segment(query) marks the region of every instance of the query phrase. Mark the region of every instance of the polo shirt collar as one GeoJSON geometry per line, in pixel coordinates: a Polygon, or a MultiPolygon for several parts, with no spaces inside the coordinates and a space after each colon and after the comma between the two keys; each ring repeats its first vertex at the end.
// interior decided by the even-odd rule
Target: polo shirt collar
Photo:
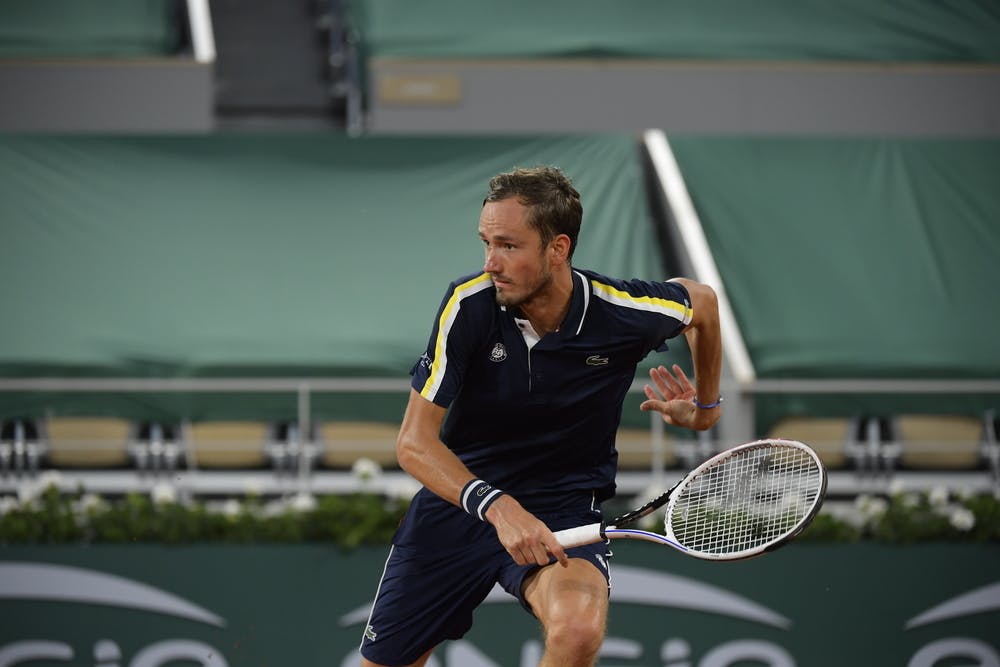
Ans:
{"type": "MultiPolygon", "coordinates": [[[[558,331],[553,334],[560,339],[568,339],[580,334],[590,304],[592,289],[589,280],[581,273],[573,270],[574,279],[570,307],[564,320],[558,331]]],[[[525,321],[519,309],[513,309],[508,313],[517,321],[525,321]]],[[[508,312],[506,305],[500,307],[503,311],[508,312]]]]}

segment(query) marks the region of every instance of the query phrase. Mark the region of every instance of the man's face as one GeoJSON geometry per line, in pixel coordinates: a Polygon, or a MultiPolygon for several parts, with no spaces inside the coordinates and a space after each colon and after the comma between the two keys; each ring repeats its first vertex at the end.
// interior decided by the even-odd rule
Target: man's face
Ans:
{"type": "Polygon", "coordinates": [[[484,270],[490,274],[496,287],[497,303],[506,306],[519,306],[529,302],[546,290],[552,281],[550,261],[546,249],[542,247],[540,234],[528,222],[529,210],[514,197],[499,201],[486,203],[483,207],[479,224],[479,233],[485,247],[485,261],[484,270]]]}

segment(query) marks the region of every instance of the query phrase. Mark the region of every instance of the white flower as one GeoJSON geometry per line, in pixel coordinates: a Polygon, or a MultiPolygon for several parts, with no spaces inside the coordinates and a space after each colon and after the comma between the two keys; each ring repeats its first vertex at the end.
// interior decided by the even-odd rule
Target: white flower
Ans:
{"type": "Polygon", "coordinates": [[[155,504],[169,504],[177,502],[178,494],[176,488],[171,484],[164,482],[159,482],[153,486],[150,492],[151,498],[155,504]]]}
{"type": "Polygon", "coordinates": [[[76,502],[76,510],[83,514],[102,511],[108,507],[107,503],[104,499],[97,495],[92,493],[86,493],[76,502]]]}
{"type": "Polygon", "coordinates": [[[260,514],[266,518],[271,518],[279,516],[285,513],[287,509],[287,503],[281,499],[275,499],[266,503],[261,510],[260,514]]]}
{"type": "Polygon", "coordinates": [[[804,511],[807,506],[808,500],[803,494],[796,492],[790,492],[782,495],[780,506],[780,509],[787,512],[792,511],[804,511]]]}
{"type": "Polygon", "coordinates": [[[405,475],[401,480],[392,485],[389,490],[390,497],[397,501],[407,502],[411,501],[415,494],[422,488],[421,484],[411,477],[405,475]]]}
{"type": "Polygon", "coordinates": [[[901,499],[901,503],[904,508],[910,510],[914,509],[920,505],[920,496],[916,493],[903,493],[901,499]]]}
{"type": "Polygon", "coordinates": [[[242,512],[242,506],[240,502],[234,498],[230,498],[223,502],[220,507],[220,513],[230,518],[235,518],[242,512]]]}
{"type": "Polygon", "coordinates": [[[50,487],[55,487],[56,491],[60,489],[62,484],[62,476],[60,472],[53,470],[46,470],[38,478],[38,485],[41,492],[43,492],[50,487]]]}
{"type": "Polygon", "coordinates": [[[355,479],[363,484],[366,484],[381,475],[382,470],[378,463],[371,459],[367,458],[359,458],[352,464],[352,474],[355,479]]]}
{"type": "Polygon", "coordinates": [[[934,486],[928,494],[928,500],[931,506],[935,508],[940,508],[946,505],[949,499],[949,493],[948,489],[942,486],[934,486]]]}
{"type": "Polygon", "coordinates": [[[823,505],[823,512],[835,518],[856,528],[863,528],[863,522],[860,512],[856,505],[849,504],[844,502],[830,502],[823,505]]]}
{"type": "Polygon", "coordinates": [[[960,500],[965,501],[970,500],[975,495],[971,487],[964,484],[959,486],[955,490],[955,494],[960,500]]]}
{"type": "Polygon", "coordinates": [[[901,478],[895,477],[888,487],[888,492],[890,496],[896,496],[904,493],[905,489],[905,483],[901,478]]]}
{"type": "Polygon", "coordinates": [[[884,498],[871,496],[866,494],[861,494],[855,500],[855,506],[859,512],[862,521],[867,521],[879,518],[885,514],[888,509],[888,503],[884,498]]]}
{"type": "Polygon", "coordinates": [[[104,499],[97,495],[92,493],[87,493],[71,504],[75,522],[79,527],[85,527],[93,515],[104,512],[108,508],[108,504],[104,499]]]}
{"type": "Polygon", "coordinates": [[[972,529],[975,525],[975,516],[971,511],[963,507],[954,509],[949,518],[949,522],[955,529],[966,532],[972,529]]]}
{"type": "Polygon", "coordinates": [[[298,492],[288,503],[288,508],[296,512],[308,512],[313,510],[317,507],[317,502],[314,496],[307,492],[298,492]]]}
{"type": "Polygon", "coordinates": [[[44,488],[35,481],[25,481],[18,485],[17,490],[18,499],[21,505],[25,507],[32,506],[41,495],[44,488]]]}
{"type": "Polygon", "coordinates": [[[872,501],[872,496],[869,494],[862,493],[855,496],[854,501],[854,507],[860,511],[867,507],[872,501]]]}
{"type": "Polygon", "coordinates": [[[254,478],[248,477],[243,480],[242,484],[245,495],[249,497],[259,497],[262,495],[263,489],[259,482],[254,478]]]}
{"type": "Polygon", "coordinates": [[[0,516],[2,516],[13,510],[19,509],[20,505],[19,500],[11,496],[0,496],[0,516]]]}
{"type": "Polygon", "coordinates": [[[62,475],[57,471],[45,471],[34,480],[27,480],[18,485],[17,492],[20,503],[25,506],[31,505],[47,491],[51,486],[58,492],[62,481],[62,475]]]}

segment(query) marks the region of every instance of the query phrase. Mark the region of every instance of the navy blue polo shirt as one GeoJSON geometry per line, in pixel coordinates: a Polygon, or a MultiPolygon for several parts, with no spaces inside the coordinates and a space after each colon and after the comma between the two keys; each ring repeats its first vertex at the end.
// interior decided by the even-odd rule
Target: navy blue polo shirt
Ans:
{"type": "Polygon", "coordinates": [[[412,387],[428,400],[448,409],[441,433],[442,440],[476,476],[513,495],[530,511],[550,509],[554,499],[576,489],[595,493],[598,502],[614,495],[617,454],[614,445],[624,398],[634,378],[637,365],[651,350],[666,351],[666,340],[678,335],[690,321],[693,313],[688,292],[680,283],[612,279],[593,272],[574,269],[571,307],[559,330],[540,338],[516,309],[498,305],[495,289],[487,272],[453,281],[440,306],[426,351],[412,370],[412,387]]]}

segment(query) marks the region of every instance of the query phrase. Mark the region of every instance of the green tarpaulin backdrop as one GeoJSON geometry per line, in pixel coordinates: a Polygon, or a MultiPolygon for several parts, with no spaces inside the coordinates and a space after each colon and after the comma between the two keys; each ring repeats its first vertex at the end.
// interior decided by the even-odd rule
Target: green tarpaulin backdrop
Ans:
{"type": "MultiPolygon", "coordinates": [[[[632,136],[349,138],[304,134],[274,136],[222,135],[195,137],[3,137],[0,148],[0,377],[123,377],[372,376],[404,378],[426,343],[431,321],[448,281],[483,266],[476,226],[486,182],[492,174],[518,166],[551,163],[565,168],[582,192],[586,219],[575,264],[626,277],[660,278],[671,274],[647,206],[637,139],[632,136]]],[[[761,378],[1000,378],[1000,313],[994,293],[1000,282],[1000,142],[993,140],[678,137],[671,140],[758,374],[761,378]]],[[[0,395],[0,415],[40,415],[47,411],[197,419],[205,417],[295,418],[295,396],[10,394],[0,395]]],[[[841,414],[906,411],[978,413],[997,404],[997,396],[855,396],[765,398],[758,428],[784,413],[841,414]]],[[[403,393],[387,408],[372,396],[355,402],[319,396],[313,405],[319,416],[398,419],[403,393]]],[[[656,361],[684,360],[686,347],[679,345],[656,361]]],[[[649,422],[629,406],[625,416],[640,425],[649,422]]]]}
{"type": "MultiPolygon", "coordinates": [[[[1000,378],[1000,310],[996,293],[1000,280],[1000,147],[998,140],[678,137],[670,140],[726,287],[759,378],[1000,378]]],[[[981,414],[987,408],[1000,406],[998,395],[789,397],[761,399],[761,431],[777,415],[788,413],[836,414],[922,412],[981,414]]]]}
{"type": "Polygon", "coordinates": [[[174,52],[179,45],[181,28],[178,21],[177,4],[168,0],[88,0],[84,3],[73,0],[3,0],[0,4],[0,58],[17,58],[160,57],[174,52]]]}
{"type": "MultiPolygon", "coordinates": [[[[118,377],[363,376],[405,377],[426,344],[436,310],[449,281],[482,268],[483,254],[476,228],[488,178],[519,165],[554,164],[566,170],[581,192],[586,218],[574,264],[615,275],[660,279],[667,277],[646,205],[637,145],[631,136],[524,138],[433,138],[351,139],[330,135],[218,135],[205,137],[7,137],[0,140],[0,375],[11,377],[53,376],[118,377]]],[[[7,414],[37,414],[45,410],[199,418],[203,416],[295,417],[295,396],[186,397],[182,396],[8,395],[7,414]]]]}
{"type": "Polygon", "coordinates": [[[913,0],[874,3],[863,0],[822,0],[809,2],[769,0],[748,3],[741,0],[629,0],[609,3],[598,0],[559,0],[540,3],[526,0],[498,3],[481,0],[434,0],[416,3],[405,0],[355,0],[355,24],[370,55],[380,57],[465,59],[575,57],[730,59],[796,61],[951,62],[1000,62],[1000,9],[990,0],[949,1],[913,0]]]}

